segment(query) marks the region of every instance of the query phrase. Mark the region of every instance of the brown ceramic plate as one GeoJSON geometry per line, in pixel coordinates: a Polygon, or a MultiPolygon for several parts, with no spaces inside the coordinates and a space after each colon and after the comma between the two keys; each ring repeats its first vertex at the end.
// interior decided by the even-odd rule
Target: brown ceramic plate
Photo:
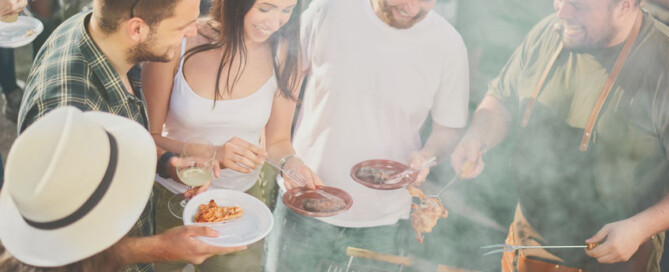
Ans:
{"type": "Polygon", "coordinates": [[[409,168],[408,166],[399,162],[381,159],[374,159],[361,162],[353,166],[350,172],[351,177],[357,182],[369,188],[383,190],[390,190],[402,188],[415,181],[417,175],[416,171],[412,173],[398,182],[390,184],[385,183],[384,179],[378,180],[368,175],[363,175],[361,171],[367,169],[373,169],[385,172],[385,176],[390,177],[403,171],[409,168]]]}
{"type": "Polygon", "coordinates": [[[342,213],[349,209],[352,205],[353,201],[351,196],[346,192],[338,188],[325,186],[320,186],[316,189],[322,193],[304,187],[294,188],[286,192],[282,197],[283,203],[296,212],[303,215],[313,217],[327,217],[342,213]],[[325,196],[333,196],[339,199],[337,200],[332,200],[325,196]]]}

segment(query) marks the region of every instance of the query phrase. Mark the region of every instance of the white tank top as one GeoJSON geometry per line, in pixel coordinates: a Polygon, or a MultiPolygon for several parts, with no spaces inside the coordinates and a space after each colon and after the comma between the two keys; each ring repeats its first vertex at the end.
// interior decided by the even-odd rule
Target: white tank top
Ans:
{"type": "MultiPolygon", "coordinates": [[[[262,132],[269,119],[275,94],[278,88],[277,82],[273,74],[260,88],[250,95],[239,99],[223,100],[216,101],[215,106],[213,100],[204,98],[195,93],[188,84],[183,73],[184,56],[186,45],[186,39],[182,43],[181,60],[175,76],[168,111],[163,129],[163,136],[180,141],[195,137],[203,137],[209,139],[216,146],[222,145],[233,137],[237,137],[255,145],[259,145],[262,132]]],[[[245,191],[252,187],[259,177],[260,168],[247,174],[228,169],[223,169],[219,178],[214,178],[213,182],[209,189],[221,188],[245,191]]],[[[156,180],[172,192],[185,192],[188,187],[171,179],[164,179],[156,175],[156,180]]]]}

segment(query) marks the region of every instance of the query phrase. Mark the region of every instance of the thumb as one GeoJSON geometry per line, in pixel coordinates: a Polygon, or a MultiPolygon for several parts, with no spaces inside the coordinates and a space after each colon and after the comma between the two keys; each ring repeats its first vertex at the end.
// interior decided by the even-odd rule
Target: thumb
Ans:
{"type": "Polygon", "coordinates": [[[413,156],[410,160],[410,168],[413,169],[419,170],[420,167],[424,160],[421,155],[415,155],[417,156],[413,156]]]}
{"type": "Polygon", "coordinates": [[[180,160],[179,156],[174,156],[169,159],[169,165],[175,168],[181,163],[181,158],[180,160]]]}
{"type": "Polygon", "coordinates": [[[430,172],[430,168],[423,168],[422,170],[421,168],[418,174],[418,179],[425,180],[425,179],[428,175],[430,172]]]}
{"type": "Polygon", "coordinates": [[[584,243],[601,243],[608,235],[610,231],[609,230],[608,226],[609,225],[605,226],[593,236],[584,241],[586,242],[584,243]]]}
{"type": "Polygon", "coordinates": [[[184,198],[189,199],[189,200],[196,194],[195,192],[196,188],[191,188],[193,189],[190,189],[185,192],[184,193],[184,198]]]}
{"type": "Polygon", "coordinates": [[[476,147],[478,148],[470,148],[467,150],[466,151],[466,161],[469,162],[476,162],[481,156],[480,147],[476,147]]]}
{"type": "Polygon", "coordinates": [[[456,147],[454,151],[452,153],[450,157],[451,165],[452,169],[457,173],[461,167],[463,163],[467,160],[467,153],[466,148],[465,148],[463,143],[459,143],[456,147]]]}
{"type": "Polygon", "coordinates": [[[199,236],[212,237],[214,238],[219,236],[219,232],[209,227],[203,226],[189,226],[191,227],[190,232],[190,236],[199,236]]]}
{"type": "Polygon", "coordinates": [[[221,171],[220,164],[216,159],[213,166],[213,173],[215,178],[219,178],[220,176],[221,171]]]}

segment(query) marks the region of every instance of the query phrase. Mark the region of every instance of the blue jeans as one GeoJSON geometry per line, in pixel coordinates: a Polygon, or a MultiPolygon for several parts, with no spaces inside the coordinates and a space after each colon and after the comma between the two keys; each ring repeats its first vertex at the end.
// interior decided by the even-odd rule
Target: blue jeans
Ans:
{"type": "Polygon", "coordinates": [[[394,225],[364,228],[348,228],[331,225],[314,218],[303,216],[294,212],[284,205],[279,196],[274,213],[274,226],[265,243],[265,271],[270,272],[297,271],[339,271],[331,268],[333,267],[347,267],[351,261],[351,269],[358,271],[398,271],[401,267],[388,263],[360,258],[350,259],[346,254],[347,247],[353,247],[375,251],[380,253],[398,255],[406,255],[405,245],[407,240],[413,238],[411,230],[406,228],[408,221],[402,220],[394,225]]]}

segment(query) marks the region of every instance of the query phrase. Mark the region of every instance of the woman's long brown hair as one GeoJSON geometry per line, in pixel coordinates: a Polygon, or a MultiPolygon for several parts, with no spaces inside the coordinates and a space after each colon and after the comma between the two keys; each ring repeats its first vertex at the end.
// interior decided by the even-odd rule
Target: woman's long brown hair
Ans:
{"type": "MultiPolygon", "coordinates": [[[[210,12],[210,18],[206,24],[217,34],[213,37],[202,34],[211,41],[188,50],[185,54],[184,63],[195,54],[209,50],[223,48],[223,54],[218,69],[215,88],[214,103],[223,97],[219,87],[223,70],[227,66],[225,90],[229,95],[245,70],[247,49],[244,43],[244,17],[255,4],[255,0],[214,0],[210,12]],[[240,60],[237,67],[237,73],[233,75],[232,70],[234,59],[239,54],[240,60]]],[[[298,86],[300,78],[299,63],[301,1],[298,0],[288,21],[279,30],[272,34],[268,40],[272,55],[274,71],[281,94],[285,97],[296,100],[292,92],[298,86]],[[279,45],[281,45],[281,53],[285,54],[282,59],[284,63],[279,63],[278,52],[279,45]]]]}

